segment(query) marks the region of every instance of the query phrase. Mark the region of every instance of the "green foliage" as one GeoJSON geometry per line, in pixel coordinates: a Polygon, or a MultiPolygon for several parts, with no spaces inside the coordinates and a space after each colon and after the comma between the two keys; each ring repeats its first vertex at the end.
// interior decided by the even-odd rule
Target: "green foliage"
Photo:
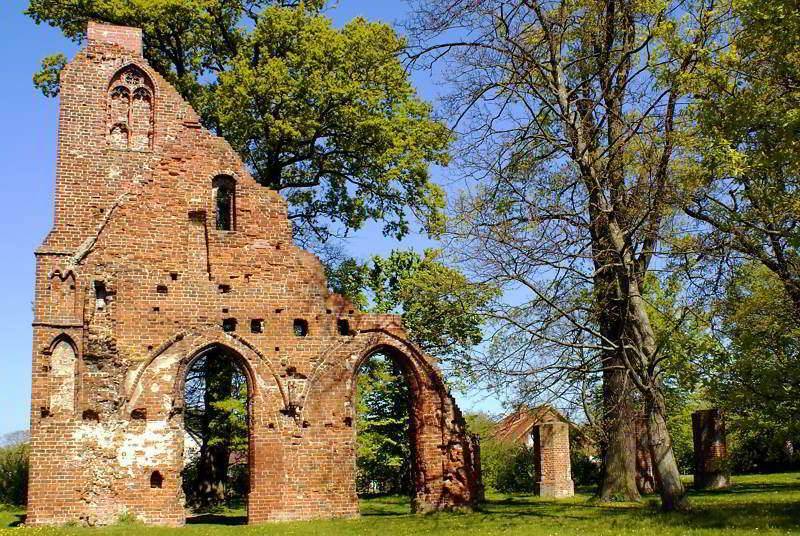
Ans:
{"type": "Polygon", "coordinates": [[[488,439],[481,441],[481,461],[484,485],[488,488],[502,492],[532,492],[534,488],[535,478],[534,457],[533,448],[522,445],[488,439]]]}
{"type": "Polygon", "coordinates": [[[799,461],[788,446],[796,442],[800,429],[800,422],[797,418],[800,407],[800,333],[793,314],[790,300],[781,281],[769,270],[759,264],[748,264],[735,271],[724,299],[718,306],[719,323],[723,326],[728,340],[727,351],[706,362],[709,394],[714,403],[725,410],[731,439],[731,452],[735,468],[742,471],[780,468],[781,459],[786,464],[795,464],[799,461]]]}
{"type": "Polygon", "coordinates": [[[33,76],[34,86],[41,91],[46,97],[54,97],[58,95],[60,89],[59,82],[60,72],[67,63],[67,59],[65,55],[60,53],[47,56],[42,61],[42,69],[33,76]]]}
{"type": "Polygon", "coordinates": [[[411,490],[411,450],[409,436],[409,406],[410,402],[409,387],[398,365],[388,357],[376,353],[362,364],[357,379],[357,491],[362,494],[408,494],[411,490]]]}
{"type": "Polygon", "coordinates": [[[0,448],[0,504],[21,505],[26,504],[28,483],[29,463],[29,446],[26,442],[0,448]]]}
{"type": "Polygon", "coordinates": [[[459,271],[444,264],[439,250],[427,249],[422,256],[413,251],[394,251],[387,257],[374,256],[368,263],[362,264],[350,259],[329,270],[329,282],[334,291],[344,294],[356,303],[372,312],[400,314],[412,340],[427,352],[456,366],[466,375],[466,353],[482,341],[483,319],[479,311],[498,293],[492,287],[472,283],[459,271]]]}
{"type": "Polygon", "coordinates": [[[732,250],[753,261],[761,263],[777,275],[790,293],[796,317],[800,316],[800,271],[798,267],[800,240],[800,200],[800,151],[796,150],[800,126],[800,42],[797,37],[800,26],[800,12],[793,0],[762,1],[756,0],[738,0],[732,3],[735,27],[729,29],[730,42],[704,60],[694,107],[697,128],[692,140],[696,158],[682,170],[688,195],[686,211],[700,223],[700,232],[686,242],[687,249],[702,253],[690,257],[697,260],[729,257],[704,255],[709,251],[728,253],[732,250]]]}
{"type": "MultiPolygon", "coordinates": [[[[385,233],[400,238],[409,231],[409,215],[416,215],[430,232],[440,228],[443,191],[429,180],[428,165],[446,164],[450,133],[443,124],[433,119],[430,106],[418,98],[397,55],[406,45],[389,26],[357,18],[337,30],[320,10],[324,1],[229,0],[31,0],[26,13],[35,20],[60,28],[71,40],[84,40],[87,19],[143,27],[145,57],[201,114],[204,124],[222,134],[241,154],[257,182],[286,194],[299,238],[325,240],[333,235],[361,228],[368,219],[383,222],[385,233]]],[[[47,58],[35,82],[48,96],[57,93],[57,74],[64,56],[47,58]]]]}
{"type": "Polygon", "coordinates": [[[228,70],[219,75],[219,80],[204,105],[262,184],[277,190],[286,190],[289,203],[298,209],[291,216],[311,226],[317,236],[325,236],[329,222],[341,223],[344,229],[358,229],[369,219],[383,221],[385,233],[400,237],[408,232],[407,210],[409,206],[433,226],[443,203],[441,191],[428,181],[428,163],[445,164],[449,134],[444,125],[430,119],[431,107],[418,99],[396,54],[406,46],[389,26],[357,18],[338,30],[332,27],[330,19],[299,9],[271,7],[263,11],[252,34],[241,45],[228,70]],[[326,214],[326,221],[317,224],[316,214],[326,214]]]}

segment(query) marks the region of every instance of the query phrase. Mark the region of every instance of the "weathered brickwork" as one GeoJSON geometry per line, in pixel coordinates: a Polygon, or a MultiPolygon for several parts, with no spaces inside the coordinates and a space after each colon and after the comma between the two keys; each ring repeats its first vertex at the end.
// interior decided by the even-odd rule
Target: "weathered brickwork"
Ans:
{"type": "Polygon", "coordinates": [[[207,349],[223,346],[240,361],[250,383],[250,487],[248,513],[250,522],[358,515],[355,481],[354,377],[361,362],[377,351],[388,353],[403,365],[414,397],[411,410],[415,484],[414,507],[418,511],[472,506],[480,490],[477,446],[465,431],[463,419],[432,360],[408,342],[397,316],[361,314],[341,296],[329,293],[319,259],[293,245],[284,199],[254,182],[229,144],[202,128],[196,113],[142,58],[140,30],[90,23],[88,44],[62,72],[54,227],[37,252],[31,427],[31,468],[28,524],[110,523],[126,512],[149,524],[182,525],[186,518],[179,474],[183,465],[183,384],[186,368],[207,349]],[[305,336],[295,335],[295,321],[307,327],[305,336]]]}
{"type": "Polygon", "coordinates": [[[723,413],[718,409],[699,410],[692,414],[692,423],[695,467],[694,476],[694,484],[697,489],[720,489],[730,486],[730,473],[728,463],[726,436],[725,426],[723,413]]]}
{"type": "Polygon", "coordinates": [[[574,483],[571,476],[570,445],[569,438],[569,424],[561,421],[539,423],[533,427],[535,469],[536,473],[535,493],[542,497],[561,498],[573,497],[574,493],[574,483]]]}
{"type": "Polygon", "coordinates": [[[654,469],[653,460],[647,428],[647,417],[641,414],[636,417],[634,422],[636,465],[636,483],[638,491],[642,494],[651,494],[656,492],[659,488],[654,469]]]}

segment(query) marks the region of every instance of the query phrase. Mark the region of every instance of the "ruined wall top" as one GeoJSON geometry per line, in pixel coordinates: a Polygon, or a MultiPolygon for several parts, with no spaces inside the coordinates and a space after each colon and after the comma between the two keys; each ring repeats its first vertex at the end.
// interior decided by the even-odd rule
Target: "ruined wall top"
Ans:
{"type": "Polygon", "coordinates": [[[141,56],[143,52],[142,37],[142,32],[141,28],[114,25],[92,21],[88,21],[87,36],[90,42],[115,44],[133,52],[141,56]]]}

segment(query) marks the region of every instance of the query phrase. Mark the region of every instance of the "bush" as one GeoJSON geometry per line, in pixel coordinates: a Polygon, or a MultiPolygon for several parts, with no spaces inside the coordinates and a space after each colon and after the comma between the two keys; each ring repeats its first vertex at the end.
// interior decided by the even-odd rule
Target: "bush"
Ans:
{"type": "Polygon", "coordinates": [[[25,443],[0,448],[0,503],[22,506],[26,504],[29,467],[29,446],[25,443]]]}
{"type": "Polygon", "coordinates": [[[576,486],[594,486],[599,485],[601,478],[601,464],[594,460],[584,453],[577,449],[571,447],[570,456],[571,460],[572,478],[576,486]]]}
{"type": "Polygon", "coordinates": [[[506,442],[487,439],[481,443],[481,459],[483,482],[486,487],[503,492],[533,492],[535,475],[533,448],[506,442]]]}

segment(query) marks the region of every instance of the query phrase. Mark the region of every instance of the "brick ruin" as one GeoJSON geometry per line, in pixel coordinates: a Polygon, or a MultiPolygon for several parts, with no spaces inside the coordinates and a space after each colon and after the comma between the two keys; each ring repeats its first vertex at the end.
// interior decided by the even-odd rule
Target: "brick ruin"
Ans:
{"type": "Polygon", "coordinates": [[[127,513],[148,524],[181,526],[186,518],[180,473],[184,463],[183,384],[186,370],[201,355],[233,355],[247,376],[249,397],[249,522],[356,516],[354,379],[361,362],[379,351],[401,363],[410,385],[415,512],[472,506],[480,492],[476,447],[434,361],[409,342],[397,316],[360,314],[345,298],[329,292],[320,260],[293,244],[286,203],[279,194],[256,184],[231,146],[202,127],[196,113],[143,58],[140,29],[89,23],[88,44],[62,71],[54,226],[37,252],[33,346],[30,486],[27,523],[35,525],[68,523],[108,524],[127,513]]]}
{"type": "Polygon", "coordinates": [[[571,472],[570,441],[570,422],[560,413],[550,406],[544,405],[532,408],[523,406],[501,420],[493,430],[492,438],[498,441],[523,445],[532,450],[535,475],[534,493],[542,497],[565,498],[574,496],[574,483],[571,472]]]}
{"type": "Polygon", "coordinates": [[[692,417],[692,424],[695,468],[694,473],[694,484],[697,489],[722,489],[730,486],[730,470],[728,464],[726,433],[723,412],[718,409],[709,409],[693,412],[692,417]]]}
{"type": "Polygon", "coordinates": [[[572,479],[571,470],[569,431],[569,424],[561,421],[552,421],[536,424],[533,430],[534,456],[536,479],[534,492],[541,497],[560,498],[566,498],[574,496],[574,483],[572,479]]]}

